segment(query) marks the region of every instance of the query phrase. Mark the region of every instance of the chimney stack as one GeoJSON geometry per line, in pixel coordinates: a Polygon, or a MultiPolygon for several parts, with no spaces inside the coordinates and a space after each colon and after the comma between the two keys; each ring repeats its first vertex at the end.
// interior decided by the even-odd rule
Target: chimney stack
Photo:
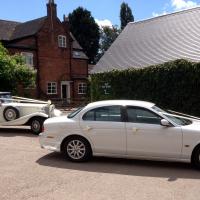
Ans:
{"type": "Polygon", "coordinates": [[[47,5],[47,16],[52,18],[56,18],[57,16],[57,6],[54,2],[54,0],[49,0],[48,4],[47,5]]]}
{"type": "Polygon", "coordinates": [[[63,20],[62,24],[63,24],[66,31],[67,32],[69,33],[69,21],[68,16],[67,18],[64,14],[63,16],[63,20]]]}

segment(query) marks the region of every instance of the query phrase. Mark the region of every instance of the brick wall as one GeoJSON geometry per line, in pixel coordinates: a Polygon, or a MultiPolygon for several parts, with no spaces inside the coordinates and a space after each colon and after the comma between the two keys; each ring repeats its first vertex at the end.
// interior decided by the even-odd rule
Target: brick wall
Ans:
{"type": "Polygon", "coordinates": [[[61,81],[65,81],[70,80],[70,51],[69,38],[67,38],[67,48],[62,48],[58,47],[58,35],[63,35],[67,36],[66,32],[64,28],[60,22],[56,19],[53,19],[53,21],[49,20],[47,20],[43,27],[38,34],[38,53],[39,67],[40,65],[39,72],[39,82],[41,90],[43,95],[46,95],[47,89],[47,82],[57,82],[58,87],[57,88],[57,95],[48,95],[49,97],[60,98],[61,98],[61,96],[60,85],[61,81]]]}
{"type": "Polygon", "coordinates": [[[87,77],[88,75],[88,65],[86,60],[78,59],[72,59],[72,71],[71,69],[72,73],[72,77],[84,76],[87,77]]]}

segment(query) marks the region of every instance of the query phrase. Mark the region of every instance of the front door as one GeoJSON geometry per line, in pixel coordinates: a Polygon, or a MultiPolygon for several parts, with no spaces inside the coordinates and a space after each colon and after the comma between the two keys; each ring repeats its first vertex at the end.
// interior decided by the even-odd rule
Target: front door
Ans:
{"type": "Polygon", "coordinates": [[[63,99],[69,102],[70,100],[70,83],[67,81],[62,81],[61,84],[61,99],[63,99]]]}
{"type": "Polygon", "coordinates": [[[80,122],[80,125],[84,135],[86,135],[88,139],[89,138],[92,143],[94,147],[94,151],[95,153],[110,154],[124,154],[125,156],[126,150],[126,139],[125,124],[126,123],[122,122],[121,107],[119,106],[105,106],[103,107],[102,107],[90,110],[84,114],[80,122]]]}
{"type": "Polygon", "coordinates": [[[166,158],[177,158],[181,156],[182,140],[182,135],[181,128],[172,126],[173,127],[165,127],[160,124],[161,117],[155,113],[147,109],[140,108],[136,107],[127,107],[128,122],[126,123],[127,137],[127,154],[131,156],[157,157],[166,158]]]}
{"type": "Polygon", "coordinates": [[[62,85],[62,97],[63,99],[67,99],[67,85],[63,84],[62,85]]]}

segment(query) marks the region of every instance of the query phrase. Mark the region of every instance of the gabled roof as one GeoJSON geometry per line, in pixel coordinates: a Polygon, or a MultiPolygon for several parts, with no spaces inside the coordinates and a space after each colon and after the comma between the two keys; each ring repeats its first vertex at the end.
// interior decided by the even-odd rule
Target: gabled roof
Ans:
{"type": "Polygon", "coordinates": [[[92,73],[96,73],[108,71],[115,69],[123,70],[129,68],[140,68],[173,60],[182,58],[190,60],[196,62],[200,62],[200,7],[195,8],[165,15],[150,19],[134,23],[129,23],[104,55],[96,65],[92,71],[92,73]]]}
{"type": "Polygon", "coordinates": [[[0,40],[9,40],[12,34],[15,29],[16,26],[20,24],[19,22],[9,21],[4,20],[0,20],[0,40]]]}
{"type": "Polygon", "coordinates": [[[74,51],[73,52],[73,56],[72,54],[73,58],[77,59],[75,58],[80,59],[88,59],[88,58],[84,52],[83,53],[83,49],[75,38],[73,34],[70,32],[70,35],[73,41],[72,42],[72,46],[74,51]]]}
{"type": "Polygon", "coordinates": [[[44,17],[29,21],[28,21],[24,23],[17,22],[11,21],[0,20],[0,40],[12,40],[25,37],[28,36],[35,35],[33,34],[37,33],[43,24],[46,18],[47,17],[44,17]]]}
{"type": "Polygon", "coordinates": [[[10,39],[12,40],[15,39],[22,38],[24,37],[33,35],[37,33],[40,29],[44,23],[47,17],[41,17],[43,18],[39,18],[34,20],[28,21],[24,23],[19,24],[16,26],[14,31],[10,39]]]}
{"type": "Polygon", "coordinates": [[[75,38],[73,34],[70,32],[70,35],[73,41],[73,48],[79,50],[83,50],[83,49],[75,38]]]}

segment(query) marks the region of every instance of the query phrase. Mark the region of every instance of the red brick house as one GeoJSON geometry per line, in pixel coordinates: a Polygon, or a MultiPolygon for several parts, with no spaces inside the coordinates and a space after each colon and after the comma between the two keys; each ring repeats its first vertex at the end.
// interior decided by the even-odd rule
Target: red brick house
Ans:
{"type": "Polygon", "coordinates": [[[30,67],[34,67],[37,71],[37,78],[35,92],[36,90],[36,97],[50,99],[59,99],[71,101],[72,100],[79,100],[83,99],[86,93],[86,83],[88,75],[88,59],[83,50],[69,30],[69,26],[67,18],[64,17],[64,19],[62,23],[57,16],[57,7],[53,0],[49,0],[47,7],[47,16],[23,23],[10,21],[0,20],[0,40],[7,49],[12,54],[18,53],[24,56],[26,62],[30,67]]]}

